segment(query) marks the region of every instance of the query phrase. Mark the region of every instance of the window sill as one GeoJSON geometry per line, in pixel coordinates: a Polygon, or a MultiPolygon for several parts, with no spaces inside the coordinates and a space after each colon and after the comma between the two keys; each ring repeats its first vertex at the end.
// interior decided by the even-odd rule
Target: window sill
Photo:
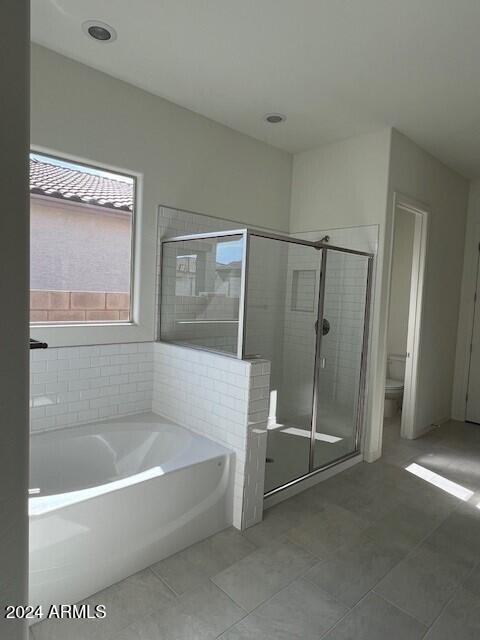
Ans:
{"type": "Polygon", "coordinates": [[[51,324],[34,323],[30,325],[30,337],[47,343],[50,348],[94,345],[139,342],[154,341],[153,329],[134,322],[106,322],[104,323],[73,323],[51,324]]]}

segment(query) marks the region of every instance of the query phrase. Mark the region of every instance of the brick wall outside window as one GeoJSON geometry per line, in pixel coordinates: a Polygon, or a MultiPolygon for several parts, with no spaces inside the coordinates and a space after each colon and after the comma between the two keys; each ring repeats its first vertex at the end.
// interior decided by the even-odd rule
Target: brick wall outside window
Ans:
{"type": "Polygon", "coordinates": [[[130,312],[130,294],[122,292],[64,291],[30,290],[30,322],[77,322],[128,321],[130,312]]]}

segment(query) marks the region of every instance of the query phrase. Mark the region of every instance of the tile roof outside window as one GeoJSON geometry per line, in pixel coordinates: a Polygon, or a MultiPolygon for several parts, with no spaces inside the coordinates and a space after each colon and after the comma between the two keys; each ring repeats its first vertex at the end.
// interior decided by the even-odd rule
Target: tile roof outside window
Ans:
{"type": "Polygon", "coordinates": [[[117,179],[92,172],[56,164],[54,160],[49,162],[47,157],[40,159],[34,155],[30,158],[30,193],[123,211],[133,212],[134,186],[134,181],[117,179]]]}

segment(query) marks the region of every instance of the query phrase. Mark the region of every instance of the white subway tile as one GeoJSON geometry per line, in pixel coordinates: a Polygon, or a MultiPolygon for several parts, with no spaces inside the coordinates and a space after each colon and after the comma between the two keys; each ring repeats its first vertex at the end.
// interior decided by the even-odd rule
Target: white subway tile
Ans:
{"type": "Polygon", "coordinates": [[[48,417],[38,418],[36,419],[32,419],[32,430],[39,430],[53,428],[56,423],[56,419],[53,415],[48,417]]]}
{"type": "Polygon", "coordinates": [[[39,373],[47,371],[47,361],[35,361],[30,363],[30,372],[33,374],[39,373]]]}
{"type": "Polygon", "coordinates": [[[71,391],[75,391],[89,389],[90,385],[90,384],[89,380],[81,379],[83,380],[77,379],[79,380],[70,380],[68,383],[68,390],[71,391]]]}
{"type": "Polygon", "coordinates": [[[31,384],[30,387],[30,396],[42,395],[46,393],[46,384],[42,383],[43,384],[31,384]]]}
{"type": "Polygon", "coordinates": [[[138,351],[138,344],[136,343],[131,343],[127,344],[121,344],[120,347],[120,353],[123,354],[128,354],[137,353],[138,351]]]}
{"type": "Polygon", "coordinates": [[[60,359],[71,359],[80,355],[77,347],[63,347],[57,349],[57,358],[60,359]]]}
{"type": "Polygon", "coordinates": [[[68,389],[68,384],[66,381],[58,382],[58,379],[57,381],[45,384],[45,389],[46,393],[51,393],[66,392],[68,389]]]}
{"type": "Polygon", "coordinates": [[[79,421],[83,423],[84,422],[88,422],[96,420],[99,418],[99,410],[97,409],[89,409],[85,410],[79,411],[78,416],[79,421]]]}

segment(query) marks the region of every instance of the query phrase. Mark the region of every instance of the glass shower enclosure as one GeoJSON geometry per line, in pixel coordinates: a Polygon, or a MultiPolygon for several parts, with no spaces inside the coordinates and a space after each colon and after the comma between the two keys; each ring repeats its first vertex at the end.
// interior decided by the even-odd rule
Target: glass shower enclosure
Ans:
{"type": "Polygon", "coordinates": [[[373,255],[323,243],[251,229],[241,229],[168,238],[162,242],[160,340],[195,348],[206,349],[232,357],[246,359],[263,358],[271,362],[270,396],[264,494],[269,495],[358,453],[363,421],[373,255]]]}

